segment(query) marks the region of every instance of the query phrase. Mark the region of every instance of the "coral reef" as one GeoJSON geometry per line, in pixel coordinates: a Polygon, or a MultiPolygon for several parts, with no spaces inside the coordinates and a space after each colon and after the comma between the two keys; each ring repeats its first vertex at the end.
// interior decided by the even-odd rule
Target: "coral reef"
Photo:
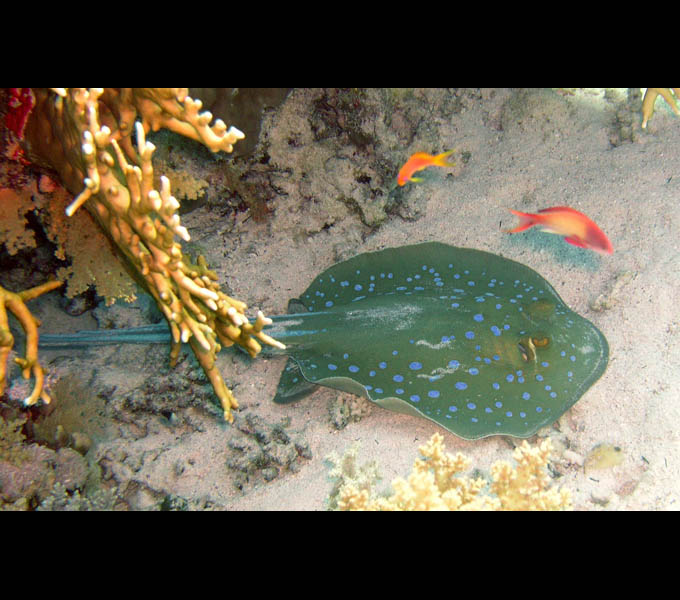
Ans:
{"type": "Polygon", "coordinates": [[[301,459],[311,459],[312,455],[309,445],[299,433],[286,431],[288,424],[287,419],[280,423],[270,424],[251,412],[243,417],[239,416],[236,422],[236,428],[245,435],[229,441],[229,446],[234,452],[231,458],[227,459],[227,467],[237,472],[238,476],[235,485],[241,490],[258,472],[265,481],[270,481],[278,476],[282,471],[287,470],[297,472],[300,468],[301,459]]]}
{"type": "Polygon", "coordinates": [[[216,276],[200,255],[194,264],[184,254],[176,237],[189,242],[189,232],[180,224],[179,203],[172,194],[169,178],[161,176],[159,189],[155,188],[152,158],[155,147],[144,138],[149,131],[165,128],[200,142],[212,151],[230,151],[243,134],[235,127],[229,128],[219,119],[211,126],[212,114],[201,111],[202,103],[188,96],[186,88],[57,88],[50,90],[32,90],[32,97],[13,113],[17,121],[7,125],[21,141],[25,156],[32,161],[55,170],[68,190],[77,196],[65,211],[71,217],[84,204],[119,250],[134,277],[153,298],[170,325],[173,337],[171,361],[175,363],[182,342],[189,343],[221,402],[225,419],[232,420],[231,409],[239,406],[215,365],[215,356],[222,346],[241,345],[253,357],[261,350],[260,342],[283,347],[261,331],[269,321],[260,311],[254,324],[245,316],[246,304],[228,296],[220,290],[216,276]],[[22,108],[32,103],[30,111],[22,108]]]}
{"type": "Polygon", "coordinates": [[[372,406],[371,402],[364,397],[344,393],[338,395],[330,401],[328,406],[330,421],[334,428],[338,430],[344,429],[350,422],[358,422],[363,418],[371,414],[372,406]]]}
{"type": "Polygon", "coordinates": [[[77,451],[66,447],[55,449],[29,442],[22,429],[28,420],[25,416],[17,419],[0,417],[0,510],[28,510],[47,500],[55,493],[55,486],[59,486],[58,494],[65,498],[85,490],[87,481],[92,472],[86,459],[77,451]]]}
{"type": "Polygon", "coordinates": [[[344,458],[328,457],[336,465],[329,475],[337,480],[329,498],[329,507],[343,510],[558,510],[571,508],[571,492],[564,488],[557,490],[548,486],[549,480],[546,468],[551,450],[550,440],[546,439],[534,448],[525,441],[514,450],[513,457],[518,466],[514,467],[507,461],[498,461],[491,468],[491,483],[482,477],[471,478],[460,475],[470,468],[470,460],[460,453],[453,455],[445,452],[442,434],[435,433],[427,443],[418,449],[423,456],[415,461],[412,472],[407,479],[397,478],[392,482],[393,494],[388,497],[375,496],[372,489],[378,473],[374,465],[362,468],[355,467],[356,448],[352,448],[344,458]],[[488,486],[490,494],[480,493],[488,486]]]}

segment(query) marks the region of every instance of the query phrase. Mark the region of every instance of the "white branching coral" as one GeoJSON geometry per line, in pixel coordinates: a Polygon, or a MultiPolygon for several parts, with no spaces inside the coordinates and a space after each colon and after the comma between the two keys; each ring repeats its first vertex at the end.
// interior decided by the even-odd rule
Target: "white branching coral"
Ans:
{"type": "Polygon", "coordinates": [[[353,464],[357,453],[355,447],[340,460],[330,457],[336,465],[330,475],[337,480],[334,490],[329,498],[329,506],[341,510],[405,510],[409,511],[440,510],[558,510],[571,508],[570,491],[563,488],[558,490],[549,487],[549,478],[546,469],[552,447],[548,438],[534,448],[525,441],[514,450],[513,457],[517,463],[516,468],[506,461],[498,461],[491,468],[491,484],[481,477],[471,478],[461,475],[470,468],[470,460],[460,453],[454,455],[445,452],[442,434],[435,433],[429,441],[418,449],[422,457],[415,461],[412,472],[406,479],[398,478],[392,482],[393,494],[388,497],[376,496],[372,489],[373,483],[378,480],[377,472],[372,464],[368,471],[353,464]],[[364,474],[362,478],[352,477],[352,473],[364,474]],[[481,493],[488,488],[490,494],[481,493]]]}

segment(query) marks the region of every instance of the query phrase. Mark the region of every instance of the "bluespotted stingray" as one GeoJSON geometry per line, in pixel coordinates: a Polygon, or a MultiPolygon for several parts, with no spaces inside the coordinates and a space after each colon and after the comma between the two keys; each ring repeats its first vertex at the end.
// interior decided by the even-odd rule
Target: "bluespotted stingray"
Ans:
{"type": "Polygon", "coordinates": [[[361,254],[331,267],[318,276],[300,298],[289,302],[289,317],[277,317],[267,333],[284,342],[289,359],[280,380],[274,401],[281,403],[295,401],[321,385],[362,396],[384,408],[429,419],[464,439],[475,439],[498,434],[528,437],[544,426],[552,423],[574,404],[603,373],[608,361],[608,343],[602,333],[589,321],[569,309],[552,286],[534,270],[515,261],[485,252],[431,242],[361,254]]]}
{"type": "MultiPolygon", "coordinates": [[[[333,266],[319,275],[299,298],[290,301],[288,315],[276,316],[265,332],[284,343],[289,357],[273,401],[287,404],[303,397],[321,385],[362,396],[386,409],[430,419],[462,438],[473,439],[502,434],[528,438],[543,426],[551,424],[574,404],[606,370],[609,349],[605,337],[591,322],[569,309],[551,285],[534,270],[517,262],[487,252],[430,242],[362,254],[333,266]]],[[[40,347],[63,347],[116,342],[167,342],[170,336],[164,323],[134,330],[83,332],[69,336],[40,335],[40,347]]]]}

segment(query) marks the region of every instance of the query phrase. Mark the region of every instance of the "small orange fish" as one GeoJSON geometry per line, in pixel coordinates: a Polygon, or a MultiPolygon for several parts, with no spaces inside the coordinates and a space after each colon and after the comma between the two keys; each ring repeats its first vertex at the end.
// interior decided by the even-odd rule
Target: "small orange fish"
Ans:
{"type": "Polygon", "coordinates": [[[413,174],[430,166],[451,167],[456,164],[445,159],[456,150],[451,150],[435,156],[422,152],[414,153],[402,167],[399,172],[397,181],[399,186],[405,185],[407,181],[416,182],[423,181],[419,178],[413,177],[413,174]]]}
{"type": "Polygon", "coordinates": [[[590,219],[584,214],[574,209],[564,206],[541,209],[537,214],[520,212],[510,209],[511,212],[520,218],[520,223],[518,227],[505,232],[510,233],[515,233],[523,231],[535,225],[539,226],[542,231],[565,236],[565,242],[578,247],[590,249],[603,254],[613,254],[613,247],[610,241],[601,229],[590,219]]]}

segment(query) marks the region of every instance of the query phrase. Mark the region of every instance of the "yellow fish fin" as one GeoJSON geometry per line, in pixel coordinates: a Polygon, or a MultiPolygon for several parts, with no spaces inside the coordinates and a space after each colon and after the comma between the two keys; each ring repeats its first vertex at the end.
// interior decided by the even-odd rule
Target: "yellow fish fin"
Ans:
{"type": "Polygon", "coordinates": [[[447,157],[454,153],[457,150],[453,149],[448,151],[447,151],[436,156],[434,158],[433,164],[442,167],[450,167],[455,166],[456,163],[447,161],[447,157]]]}

